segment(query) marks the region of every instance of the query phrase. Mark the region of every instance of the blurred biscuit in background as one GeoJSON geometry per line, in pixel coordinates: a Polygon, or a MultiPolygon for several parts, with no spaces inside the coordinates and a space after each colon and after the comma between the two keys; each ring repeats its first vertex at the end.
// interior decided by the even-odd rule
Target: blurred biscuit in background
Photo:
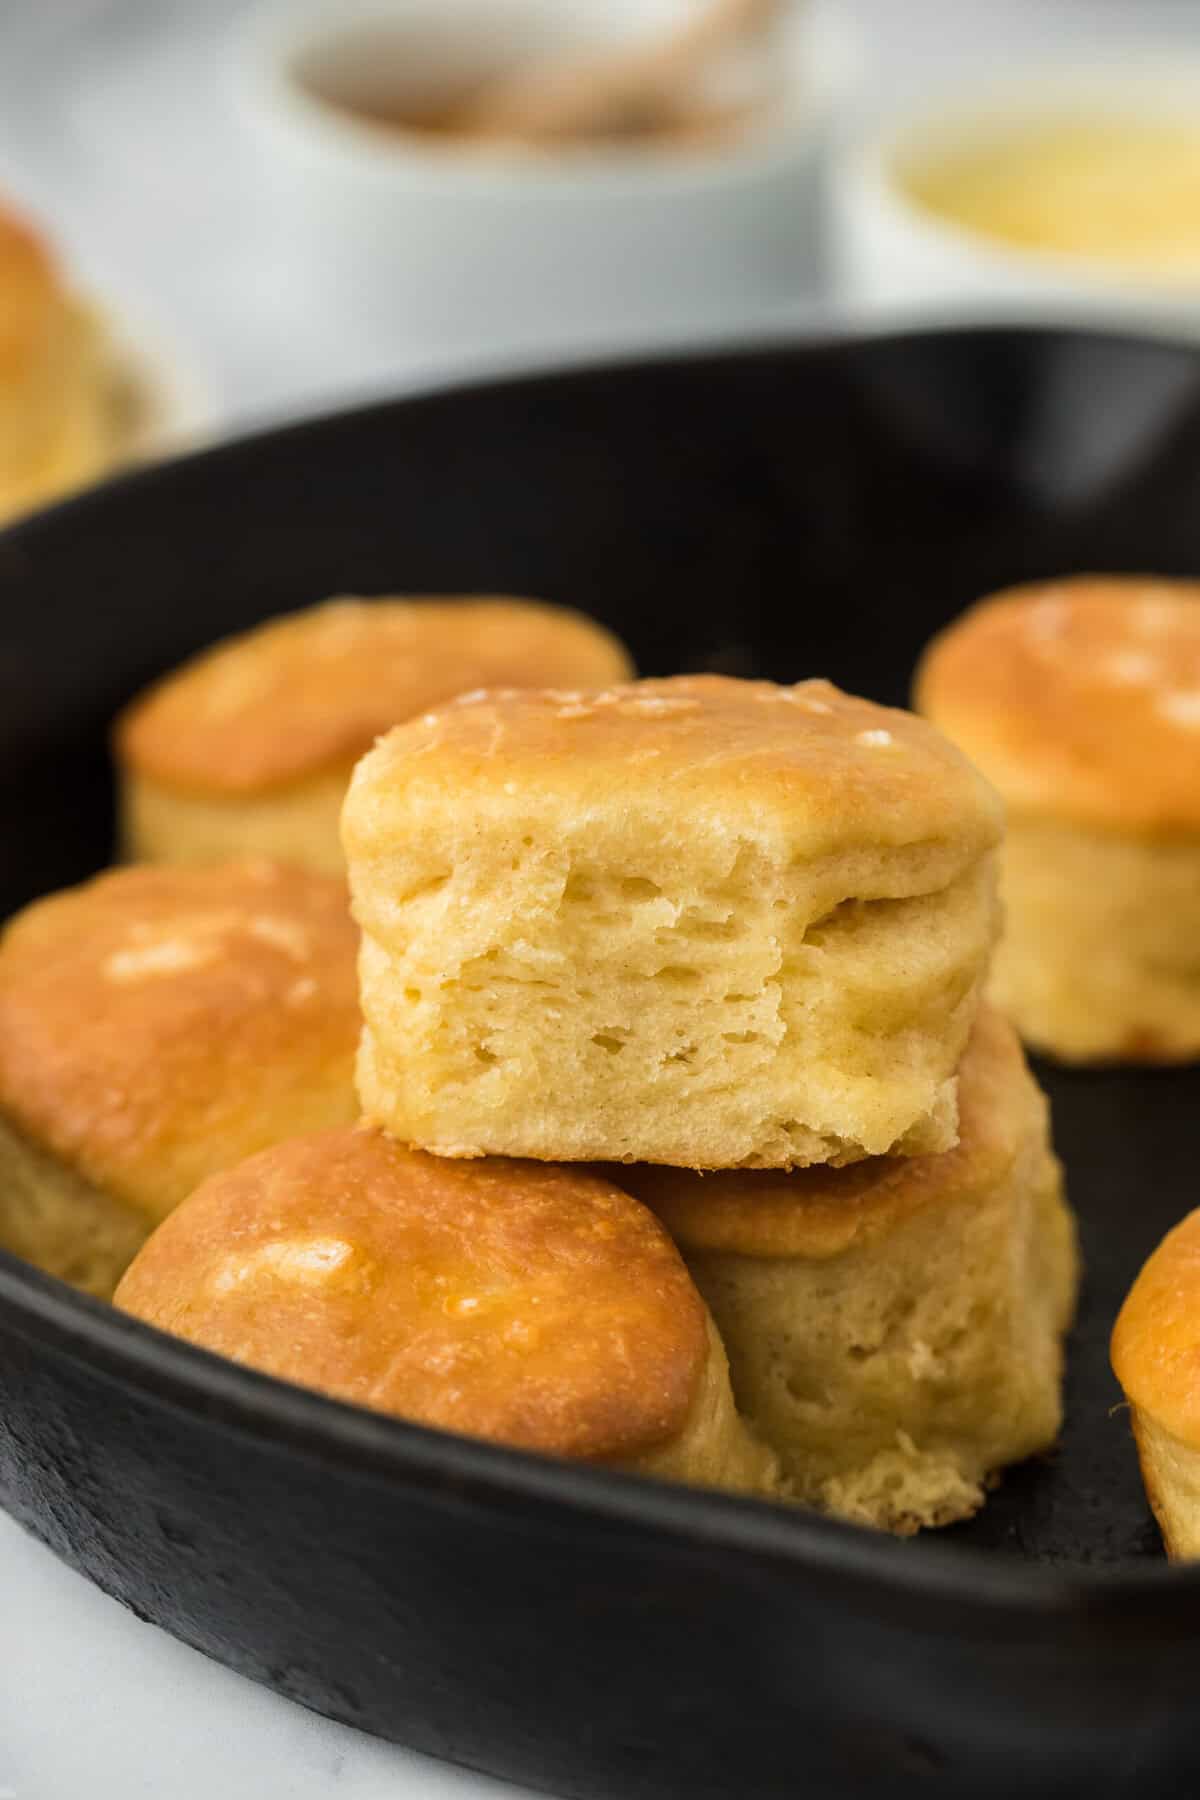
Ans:
{"type": "Polygon", "coordinates": [[[114,741],[121,775],[124,848],[131,859],[190,864],[241,854],[266,854],[334,873],[344,867],[337,822],[352,767],[380,733],[460,693],[483,687],[605,683],[633,672],[628,653],[611,633],[580,613],[530,600],[488,598],[338,599],[273,620],[202,652],[137,699],[119,719],[114,741]]]}
{"type": "Polygon", "coordinates": [[[36,902],[11,921],[0,940],[0,1246],[93,1293],[106,1295],[147,1232],[208,1174],[288,1134],[351,1120],[357,1112],[351,1074],[359,1025],[355,968],[356,939],[341,881],[257,860],[192,871],[129,867],[36,902]]]}
{"type": "Polygon", "coordinates": [[[118,383],[101,321],[66,285],[51,251],[37,229],[0,200],[0,522],[87,483],[102,474],[121,453],[125,431],[118,383]]]}
{"type": "Polygon", "coordinates": [[[919,667],[918,708],[962,747],[1000,792],[1009,814],[1002,870],[1007,926],[997,956],[991,993],[1032,1046],[1070,1062],[1186,1060],[1200,1055],[1200,583],[1135,577],[1084,576],[1014,589],[980,603],[934,640],[919,667]]]}

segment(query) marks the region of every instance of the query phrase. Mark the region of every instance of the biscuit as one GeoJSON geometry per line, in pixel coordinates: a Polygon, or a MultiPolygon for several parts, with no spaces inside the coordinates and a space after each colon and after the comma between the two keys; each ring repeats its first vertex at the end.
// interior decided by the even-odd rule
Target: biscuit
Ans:
{"type": "Polygon", "coordinates": [[[85,308],[66,290],[48,246],[28,222],[0,203],[0,522],[97,476],[112,460],[118,448],[118,417],[102,334],[85,308]]]}
{"type": "Polygon", "coordinates": [[[1200,1557],[1200,1394],[1195,1377],[1200,1361],[1200,1212],[1194,1210],[1166,1235],[1139,1273],[1117,1317],[1111,1344],[1112,1367],[1127,1398],[1146,1491],[1170,1557],[1183,1560],[1200,1557]]]}
{"type": "Polygon", "coordinates": [[[631,674],[629,656],[611,633],[579,613],[531,601],[500,598],[338,600],[276,619],[211,648],[166,677],[132,704],[119,719],[114,744],[122,775],[123,842],[130,857],[148,861],[203,862],[238,854],[265,854],[337,873],[343,868],[337,821],[352,767],[382,731],[456,695],[488,684],[601,683],[631,674]]]}
{"type": "Polygon", "coordinates": [[[1009,1024],[988,1009],[981,1012],[960,1070],[959,1145],[938,1157],[880,1159],[837,1170],[697,1174],[645,1165],[613,1171],[613,1176],[656,1211],[680,1247],[726,1344],[738,1408],[773,1449],[795,1497],[835,1515],[900,1534],[965,1518],[979,1508],[994,1472],[1053,1444],[1061,1418],[1062,1338],[1072,1314],[1077,1280],[1075,1233],[1048,1138],[1047,1109],[1009,1024]]]}
{"type": "Polygon", "coordinates": [[[364,1113],[400,1138],[447,1157],[505,1153],[549,1160],[646,1160],[688,1167],[785,1166],[948,1148],[955,1136],[955,1077],[996,929],[993,854],[1001,826],[996,799],[959,753],[921,722],[809,681],[792,688],[707,675],[590,690],[473,695],[388,734],[355,770],[342,828],[356,913],[364,934],[359,973],[365,1025],[357,1075],[364,1113]]]}
{"type": "Polygon", "coordinates": [[[375,1131],[356,1127],[284,1142],[209,1180],[152,1236],[120,1283],[116,1304],[154,1325],[258,1369],[364,1407],[509,1446],[706,1484],[770,1491],[774,1459],[754,1441],[734,1410],[723,1350],[681,1259],[657,1220],[623,1192],[590,1172],[500,1160],[458,1165],[411,1150],[375,1131]]]}
{"type": "Polygon", "coordinates": [[[997,956],[991,993],[1033,1046],[1071,1063],[1177,1061],[1200,1054],[1200,583],[1121,577],[1082,577],[1008,591],[975,607],[931,644],[917,677],[919,709],[963,748],[1000,791],[1009,812],[1002,881],[1008,925],[997,956]]]}
{"type": "Polygon", "coordinates": [[[298,870],[253,861],[199,870],[125,868],[35,903],[11,921],[0,940],[0,1245],[93,1293],[106,1294],[148,1230],[207,1175],[286,1135],[355,1118],[352,1067],[359,1024],[355,972],[356,941],[342,882],[298,870]]]}

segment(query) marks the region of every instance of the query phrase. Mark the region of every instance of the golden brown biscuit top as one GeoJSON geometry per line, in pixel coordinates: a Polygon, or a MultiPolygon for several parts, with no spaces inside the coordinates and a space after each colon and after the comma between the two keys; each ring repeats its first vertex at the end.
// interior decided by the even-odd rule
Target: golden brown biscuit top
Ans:
{"type": "Polygon", "coordinates": [[[762,1258],[828,1259],[881,1235],[924,1207],[982,1190],[998,1179],[1014,1156],[1023,1118],[1041,1103],[1026,1068],[1016,1033],[998,1013],[981,1010],[959,1072],[959,1145],[939,1156],[881,1157],[839,1168],[817,1166],[786,1172],[735,1170],[705,1174],[640,1163],[610,1170],[611,1176],[655,1212],[684,1250],[728,1252],[762,1258]]]}
{"type": "Polygon", "coordinates": [[[949,842],[963,867],[997,842],[1002,828],[999,801],[960,752],[916,716],[849,696],[822,679],[792,686],[703,674],[596,688],[471,693],[388,734],[357,767],[342,822],[348,851],[404,830],[414,809],[449,793],[490,804],[550,790],[580,818],[587,808],[644,791],[678,807],[681,819],[736,821],[739,829],[777,834],[789,853],[949,842]]]}
{"type": "Polygon", "coordinates": [[[234,1359],[348,1401],[439,1427],[543,1452],[606,1460],[631,1456],[673,1437],[683,1425],[707,1355],[706,1314],[679,1256],[658,1222],[628,1195],[585,1170],[497,1158],[462,1164],[408,1149],[376,1131],[361,1127],[289,1140],[206,1182],[149,1240],[117,1290],[116,1304],[156,1325],[234,1359]]]}
{"type": "Polygon", "coordinates": [[[356,972],[357,939],[342,881],[262,861],[199,868],[127,867],[35,903],[13,919],[0,939],[0,1106],[16,1127],[102,1188],[158,1217],[208,1173],[287,1132],[354,1116],[352,1070],[359,1025],[356,972]]]}
{"type": "Polygon", "coordinates": [[[624,648],[604,628],[577,612],[533,601],[490,597],[457,599],[338,599],[277,619],[216,645],[167,676],[131,705],[117,722],[116,741],[119,757],[144,776],[204,793],[236,795],[287,783],[358,758],[383,731],[429,707],[486,684],[513,686],[562,681],[600,682],[627,677],[632,668],[624,648]]]}
{"type": "Polygon", "coordinates": [[[49,324],[55,323],[64,303],[53,261],[39,233],[15,213],[0,204],[0,374],[13,375],[39,350],[49,324]]]}
{"type": "Polygon", "coordinates": [[[1200,1212],[1194,1210],[1166,1235],[1139,1273],[1118,1315],[1111,1342],[1112,1367],[1129,1400],[1184,1443],[1200,1447],[1200,1212]]]}
{"type": "Polygon", "coordinates": [[[999,789],[1012,811],[1142,832],[1194,831],[1200,824],[1200,583],[1098,575],[1012,589],[979,604],[932,642],[917,676],[917,702],[922,712],[964,748],[999,789]]]}

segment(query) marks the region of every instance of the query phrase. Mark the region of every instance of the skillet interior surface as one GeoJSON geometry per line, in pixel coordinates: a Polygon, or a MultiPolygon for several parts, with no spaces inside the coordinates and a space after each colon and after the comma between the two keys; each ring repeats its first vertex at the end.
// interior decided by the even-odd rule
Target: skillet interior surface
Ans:
{"type": "MultiPolygon", "coordinates": [[[[904,703],[912,666],[926,638],[989,588],[1078,569],[1200,575],[1200,357],[1180,347],[1066,332],[950,332],[769,349],[583,371],[426,396],[303,425],[140,474],[28,521],[0,538],[0,904],[3,910],[84,875],[109,856],[113,815],[104,738],[113,711],[144,681],[223,633],[335,592],[532,592],[592,611],[628,638],[644,673],[713,668],[782,679],[820,674],[879,700],[904,703]]],[[[693,1792],[787,1792],[796,1770],[766,1764],[732,1787],[733,1749],[679,1699],[672,1758],[647,1722],[573,1727],[564,1695],[542,1697],[564,1721],[561,1753],[517,1732],[516,1748],[459,1740],[432,1721],[460,1678],[453,1633],[439,1643],[433,1691],[413,1683],[390,1712],[296,1595],[275,1593],[275,1635],[261,1623],[272,1598],[214,1588],[211,1546],[181,1517],[179,1486],[211,1468],[209,1506],[243,1516],[236,1475],[256,1466],[253,1447],[221,1451],[210,1441],[249,1430],[224,1409],[224,1373],[197,1354],[179,1357],[180,1385],[159,1400],[175,1426],[153,1444],[142,1332],[0,1260],[0,1497],[33,1528],[119,1596],[214,1653],[320,1709],[448,1755],[581,1794],[669,1792],[687,1763],[680,1733],[710,1735],[690,1775],[693,1792]],[[92,1346],[103,1338],[103,1399],[88,1398],[92,1346]],[[96,1419],[103,1446],[80,1444],[80,1420],[96,1419]],[[105,1488],[120,1476],[132,1525],[105,1488]],[[290,1661],[279,1645],[306,1641],[317,1648],[290,1661]]],[[[929,1544],[878,1545],[856,1533],[772,1516],[771,1555],[789,1530],[826,1580],[881,1553],[913,1605],[928,1571],[930,1596],[983,1583],[992,1595],[1000,1568],[1012,1568],[1014,1605],[1030,1597],[1021,1560],[1062,1574],[1146,1569],[1161,1560],[1106,1355],[1107,1331],[1129,1280],[1165,1229],[1193,1205],[1200,1072],[1070,1074],[1045,1068],[1088,1278],[1071,1348],[1067,1424],[1060,1452],[1010,1474],[978,1518],[929,1544]]],[[[851,1793],[960,1767],[932,1725],[925,1737],[886,1724],[812,1768],[851,1793]]],[[[520,1458],[507,1505],[534,1518],[548,1548],[527,1605],[562,1577],[551,1544],[565,1525],[520,1458]]],[[[1146,1717],[1140,1791],[1189,1753],[1173,1712],[1146,1717]]],[[[646,1595],[670,1590],[701,1631],[694,1573],[662,1572],[691,1542],[685,1496],[674,1549],[640,1576],[646,1595]]],[[[1104,1731],[1060,1771],[1123,1793],[1134,1753],[1103,1752],[1104,1731]]],[[[447,1460],[440,1477],[413,1476],[424,1503],[467,1507],[467,1465],[447,1460]]],[[[283,1504],[288,1456],[309,1467],[313,1445],[283,1442],[270,1472],[244,1475],[283,1504]]],[[[1200,1612],[1186,1574],[1153,1579],[1147,1594],[1187,1596],[1160,1648],[1200,1612]]],[[[296,1544],[319,1542],[321,1506],[297,1476],[296,1544]]],[[[276,1386],[232,1370],[249,1415],[285,1404],[276,1386]]],[[[359,1515],[347,1489],[346,1519],[382,1541],[373,1465],[359,1515]]],[[[402,1464],[409,1446],[437,1465],[438,1439],[385,1424],[402,1464]]],[[[392,1613],[367,1633],[378,1657],[389,1629],[398,1644],[407,1627],[392,1613]]],[[[1114,1707],[1095,1684],[1080,1703],[1095,1727],[1114,1707]]],[[[427,1570],[446,1554],[443,1523],[425,1545],[427,1570]]],[[[670,1648],[639,1624],[649,1668],[670,1648]]],[[[611,1663],[582,1659],[592,1686],[611,1678],[611,1663]]],[[[605,1545],[626,1514],[593,1517],[605,1545]]],[[[603,1606],[599,1552],[588,1607],[603,1606]]],[[[1022,1761],[1003,1763],[1003,1783],[1030,1774],[1022,1761]]],[[[1042,1679],[1030,1644],[1021,1681],[1042,1679]]]]}

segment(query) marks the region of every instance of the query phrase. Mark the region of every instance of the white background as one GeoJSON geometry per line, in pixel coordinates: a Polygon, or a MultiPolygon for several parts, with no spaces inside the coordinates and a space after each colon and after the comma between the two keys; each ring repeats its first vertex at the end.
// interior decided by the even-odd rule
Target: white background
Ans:
{"type": "MultiPolygon", "coordinates": [[[[203,377],[230,426],[429,376],[427,369],[367,366],[330,320],[321,318],[259,258],[254,221],[255,177],[223,98],[227,36],[238,0],[0,0],[0,180],[24,195],[56,228],[73,256],[151,312],[203,377]]],[[[455,1800],[517,1792],[336,1728],[244,1682],[137,1621],[64,1569],[0,1514],[0,1800],[325,1800],[455,1800]]],[[[843,9],[861,28],[864,62],[857,103],[867,114],[952,83],[961,73],[1028,63],[1058,50],[1117,56],[1129,40],[1200,46],[1200,0],[844,0],[843,9]]],[[[796,297],[798,323],[837,302],[817,291],[796,297]]]]}

